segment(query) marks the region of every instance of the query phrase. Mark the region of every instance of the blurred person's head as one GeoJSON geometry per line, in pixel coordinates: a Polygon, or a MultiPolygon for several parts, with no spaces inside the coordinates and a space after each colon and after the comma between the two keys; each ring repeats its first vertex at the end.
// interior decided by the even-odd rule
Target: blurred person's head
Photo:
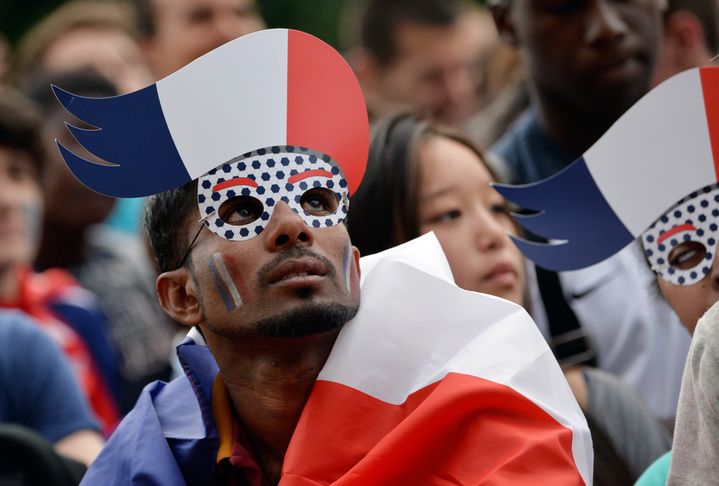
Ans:
{"type": "Polygon", "coordinates": [[[688,69],[705,65],[719,52],[719,6],[716,0],[668,0],[668,6],[664,14],[664,37],[653,80],[657,84],[673,75],[688,69]]]}
{"type": "Polygon", "coordinates": [[[489,184],[496,179],[484,160],[482,152],[459,133],[426,122],[409,115],[396,115],[377,123],[372,135],[368,163],[363,182],[352,200],[348,220],[351,239],[363,254],[375,253],[405,242],[430,231],[435,232],[445,252],[457,284],[464,289],[492,294],[519,303],[523,303],[525,278],[522,256],[507,235],[517,233],[506,202],[489,184]]]}
{"type": "Polygon", "coordinates": [[[353,57],[353,64],[374,115],[381,116],[400,108],[420,113],[442,123],[456,125],[461,123],[475,110],[477,103],[477,79],[476,64],[481,56],[496,41],[496,31],[484,15],[461,0],[369,0],[361,20],[360,45],[353,57]]]}
{"type": "Polygon", "coordinates": [[[263,29],[265,25],[254,0],[135,0],[138,28],[142,39],[142,43],[150,65],[158,79],[166,76],[213,49],[237,37],[263,29]]]}
{"type": "Polygon", "coordinates": [[[648,91],[660,43],[662,0],[628,0],[619,2],[608,0],[492,0],[492,10],[501,38],[520,49],[528,79],[542,108],[551,107],[552,112],[586,120],[594,125],[599,135],[642,96],[648,91]]]}
{"type": "MultiPolygon", "coordinates": [[[[63,160],[56,146],[56,139],[66,147],[83,153],[88,160],[104,163],[85,151],[66,128],[65,122],[68,118],[68,114],[52,93],[49,85],[54,84],[79,95],[94,97],[106,97],[118,95],[118,91],[114,84],[100,74],[90,70],[80,70],[53,75],[39,77],[30,81],[26,91],[28,95],[37,105],[43,114],[45,131],[43,142],[47,148],[48,156],[45,187],[46,210],[45,215],[45,226],[69,233],[81,232],[91,225],[103,222],[112,209],[116,200],[98,193],[86,187],[74,177],[63,160]]],[[[88,125],[76,119],[70,124],[83,128],[92,128],[88,125]]]]}
{"type": "Polygon", "coordinates": [[[26,265],[31,262],[36,252],[41,229],[43,201],[42,196],[42,180],[45,170],[45,152],[42,140],[42,126],[41,119],[30,103],[18,94],[6,88],[0,88],[0,278],[19,265],[26,265]]]}
{"type": "Polygon", "coordinates": [[[28,79],[44,73],[60,73],[86,68],[94,69],[115,83],[121,92],[130,92],[151,84],[153,80],[133,29],[132,12],[126,5],[113,1],[74,0],[61,6],[38,24],[25,35],[19,45],[15,70],[16,83],[22,84],[28,79]]]}

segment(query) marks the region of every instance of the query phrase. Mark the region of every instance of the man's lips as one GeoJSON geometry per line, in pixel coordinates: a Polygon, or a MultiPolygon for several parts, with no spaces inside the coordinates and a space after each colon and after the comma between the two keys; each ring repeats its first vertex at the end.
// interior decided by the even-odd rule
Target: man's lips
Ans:
{"type": "Polygon", "coordinates": [[[299,284],[317,282],[326,276],[328,272],[326,266],[319,260],[312,258],[303,258],[301,259],[285,260],[270,271],[267,280],[269,285],[299,284]]]}

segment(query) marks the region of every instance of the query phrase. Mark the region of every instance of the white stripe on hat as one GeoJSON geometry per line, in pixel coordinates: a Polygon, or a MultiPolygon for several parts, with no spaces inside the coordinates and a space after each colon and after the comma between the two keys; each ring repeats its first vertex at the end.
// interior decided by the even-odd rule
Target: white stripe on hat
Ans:
{"type": "Polygon", "coordinates": [[[176,147],[190,177],[194,179],[230,159],[259,148],[285,144],[287,127],[288,33],[286,29],[270,29],[247,35],[230,42],[199,58],[183,69],[157,82],[157,91],[165,118],[176,147]],[[228,59],[240,59],[241,65],[227,63],[228,59]],[[211,90],[198,89],[197,86],[212,86],[211,90]]]}
{"type": "Polygon", "coordinates": [[[636,104],[623,116],[585,153],[584,158],[594,179],[607,201],[624,225],[634,236],[638,236],[664,211],[691,192],[716,179],[711,143],[699,69],[694,69],[678,75],[658,86],[636,104]]]}

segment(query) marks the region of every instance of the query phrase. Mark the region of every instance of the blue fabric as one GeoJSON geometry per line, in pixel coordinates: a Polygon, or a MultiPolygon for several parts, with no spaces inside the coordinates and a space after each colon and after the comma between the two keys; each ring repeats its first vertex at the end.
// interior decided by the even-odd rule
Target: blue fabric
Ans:
{"type": "Polygon", "coordinates": [[[671,450],[660,457],[651,465],[647,469],[639,478],[635,484],[635,486],[664,486],[666,483],[669,471],[671,459],[671,450]]]}
{"type": "Polygon", "coordinates": [[[148,385],[143,391],[135,407],[123,420],[83,479],[82,485],[109,485],[113,484],[154,485],[211,485],[219,443],[211,408],[211,393],[212,383],[218,371],[217,364],[207,347],[194,344],[189,338],[178,347],[178,355],[186,374],[169,383],[157,382],[148,385]]]}
{"type": "Polygon", "coordinates": [[[138,91],[110,98],[93,98],[76,96],[53,85],[53,90],[60,103],[71,113],[98,129],[82,129],[68,125],[68,129],[82,146],[94,155],[114,165],[110,166],[90,162],[78,156],[59,143],[58,147],[66,163],[75,176],[84,184],[97,192],[114,197],[137,197],[150,195],[173,189],[191,180],[175,145],[166,122],[155,83],[138,91]]]}
{"type": "Polygon", "coordinates": [[[513,173],[511,183],[516,184],[523,184],[542,180],[562,170],[575,160],[575,156],[568,153],[547,137],[539,126],[535,109],[530,109],[522,115],[518,121],[490,150],[501,157],[509,166],[513,173]]]}
{"type": "Polygon", "coordinates": [[[93,419],[69,366],[61,352],[51,340],[24,314],[14,311],[0,311],[0,342],[4,346],[0,356],[0,423],[15,423],[31,428],[51,442],[55,442],[72,433],[85,429],[97,430],[98,426],[93,419]]]}

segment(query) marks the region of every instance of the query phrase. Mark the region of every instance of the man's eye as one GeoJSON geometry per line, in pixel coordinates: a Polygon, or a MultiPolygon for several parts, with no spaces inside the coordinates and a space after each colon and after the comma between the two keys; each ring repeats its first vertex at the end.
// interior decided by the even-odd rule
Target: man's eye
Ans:
{"type": "Polygon", "coordinates": [[[230,225],[246,225],[258,219],[261,215],[263,211],[263,204],[256,198],[248,196],[239,196],[226,201],[219,207],[218,214],[221,220],[230,225]]]}
{"type": "Polygon", "coordinates": [[[338,198],[336,194],[327,188],[314,188],[305,192],[300,199],[300,204],[302,208],[308,215],[317,216],[323,216],[332,214],[337,210],[338,204],[338,198]]]}
{"type": "Polygon", "coordinates": [[[668,259],[669,264],[673,267],[680,270],[687,270],[693,268],[702,262],[706,255],[706,249],[702,243],[693,241],[690,241],[681,243],[673,248],[669,254],[668,259]]]}

